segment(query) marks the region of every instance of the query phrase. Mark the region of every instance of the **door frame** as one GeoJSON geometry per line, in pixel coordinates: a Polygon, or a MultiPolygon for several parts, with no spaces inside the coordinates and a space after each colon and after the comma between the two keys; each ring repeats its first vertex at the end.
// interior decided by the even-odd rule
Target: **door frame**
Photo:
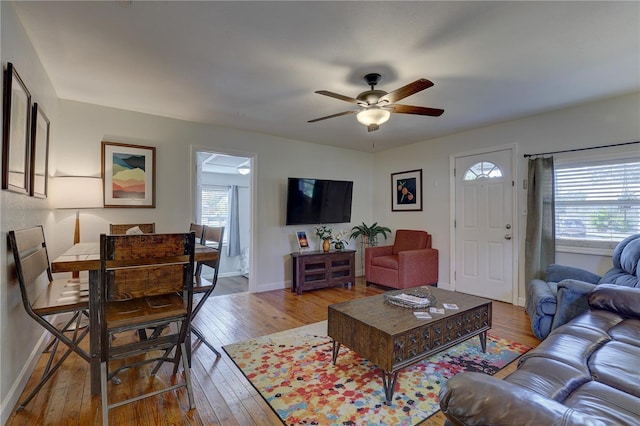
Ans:
{"type": "Polygon", "coordinates": [[[195,194],[197,182],[197,174],[196,159],[197,152],[203,151],[223,154],[240,157],[245,157],[250,159],[251,176],[249,192],[251,205],[250,220],[249,266],[248,293],[255,293],[257,271],[257,244],[256,239],[257,219],[256,209],[257,203],[257,192],[255,189],[257,185],[257,154],[254,152],[248,152],[217,147],[197,145],[190,145],[190,191],[189,216],[191,221],[195,216],[195,194]]]}
{"type": "Polygon", "coordinates": [[[450,185],[451,191],[449,211],[450,213],[450,269],[449,273],[450,279],[450,290],[456,291],[456,271],[457,267],[456,262],[456,231],[455,222],[457,189],[455,175],[455,164],[457,158],[491,153],[498,151],[511,150],[512,185],[511,189],[512,193],[511,199],[513,216],[512,223],[512,239],[513,243],[512,268],[512,304],[518,306],[519,296],[519,273],[520,231],[518,205],[518,193],[516,184],[519,180],[516,166],[517,150],[517,144],[509,144],[466,151],[449,155],[450,163],[450,185]]]}

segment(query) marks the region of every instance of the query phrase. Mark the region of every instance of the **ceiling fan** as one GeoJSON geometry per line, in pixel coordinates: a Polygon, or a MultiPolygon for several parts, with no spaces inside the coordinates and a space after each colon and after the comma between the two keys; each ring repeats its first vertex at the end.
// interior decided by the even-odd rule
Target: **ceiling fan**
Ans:
{"type": "Polygon", "coordinates": [[[379,82],[382,76],[377,73],[371,73],[364,76],[365,82],[372,88],[359,94],[354,98],[325,90],[315,91],[316,93],[348,102],[359,106],[359,109],[350,110],[307,121],[311,123],[348,114],[357,113],[357,121],[366,126],[369,132],[378,130],[380,125],[388,121],[391,113],[412,114],[416,115],[439,116],[445,111],[442,109],[396,104],[396,102],[418,92],[426,89],[434,85],[431,81],[424,79],[417,80],[394,91],[388,93],[382,90],[376,90],[375,87],[379,82]]]}

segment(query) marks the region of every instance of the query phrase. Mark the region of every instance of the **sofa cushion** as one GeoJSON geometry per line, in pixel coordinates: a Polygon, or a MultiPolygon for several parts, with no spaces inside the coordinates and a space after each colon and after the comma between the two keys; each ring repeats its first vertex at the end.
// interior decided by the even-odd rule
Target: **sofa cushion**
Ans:
{"type": "Polygon", "coordinates": [[[626,319],[615,326],[608,331],[609,335],[615,340],[625,343],[633,345],[638,346],[640,345],[640,319],[626,319]]]}
{"type": "Polygon", "coordinates": [[[640,318],[640,309],[637,308],[640,306],[640,292],[635,289],[608,284],[603,284],[595,287],[593,291],[589,294],[589,306],[599,310],[604,310],[617,313],[635,318],[640,318]]]}
{"type": "Polygon", "coordinates": [[[637,398],[629,394],[595,381],[591,381],[586,383],[570,396],[563,404],[568,407],[581,413],[586,416],[604,421],[608,425],[637,425],[640,418],[640,405],[637,398]]]}
{"type": "Polygon", "coordinates": [[[530,390],[536,393],[558,401],[562,402],[576,389],[592,379],[589,372],[583,369],[577,369],[561,361],[542,357],[530,358],[520,365],[516,371],[509,375],[509,382],[530,390]]]}
{"type": "Polygon", "coordinates": [[[397,255],[392,255],[390,256],[383,256],[375,257],[371,259],[371,266],[377,266],[385,268],[390,269],[398,270],[399,261],[397,255]]]}
{"type": "Polygon", "coordinates": [[[619,342],[613,341],[608,343],[594,353],[589,360],[589,366],[593,379],[602,383],[638,397],[640,397],[640,370],[637,365],[640,358],[640,347],[619,342]]]}

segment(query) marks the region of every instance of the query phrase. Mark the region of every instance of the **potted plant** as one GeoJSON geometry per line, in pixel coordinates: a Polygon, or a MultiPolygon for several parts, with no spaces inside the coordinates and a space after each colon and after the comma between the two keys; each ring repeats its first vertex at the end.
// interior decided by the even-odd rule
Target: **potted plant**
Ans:
{"type": "Polygon", "coordinates": [[[354,226],[351,231],[350,238],[354,239],[361,235],[363,242],[365,246],[377,246],[377,236],[382,234],[386,240],[387,236],[387,233],[391,234],[391,230],[387,227],[381,226],[376,222],[369,226],[363,222],[361,225],[354,226]]]}

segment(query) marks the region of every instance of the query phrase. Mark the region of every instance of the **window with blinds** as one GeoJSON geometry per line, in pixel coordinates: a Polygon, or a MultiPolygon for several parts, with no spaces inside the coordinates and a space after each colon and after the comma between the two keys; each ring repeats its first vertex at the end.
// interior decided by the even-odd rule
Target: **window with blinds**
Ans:
{"type": "MultiPolygon", "coordinates": [[[[227,226],[229,207],[229,189],[225,186],[217,186],[205,185],[201,187],[201,224],[209,226],[227,226]]],[[[227,239],[227,232],[224,232],[223,243],[226,243],[227,239]]]]}
{"type": "Polygon", "coordinates": [[[630,235],[640,232],[640,160],[636,158],[557,165],[555,169],[555,206],[556,238],[562,245],[585,245],[584,242],[594,242],[593,246],[602,246],[596,242],[617,242],[630,235]]]}

